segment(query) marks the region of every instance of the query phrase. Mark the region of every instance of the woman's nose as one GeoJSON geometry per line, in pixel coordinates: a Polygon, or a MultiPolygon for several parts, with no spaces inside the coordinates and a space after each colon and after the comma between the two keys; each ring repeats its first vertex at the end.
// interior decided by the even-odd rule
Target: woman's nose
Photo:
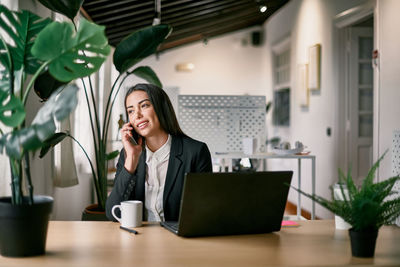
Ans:
{"type": "Polygon", "coordinates": [[[137,119],[142,117],[141,111],[139,109],[135,114],[135,118],[137,119]]]}

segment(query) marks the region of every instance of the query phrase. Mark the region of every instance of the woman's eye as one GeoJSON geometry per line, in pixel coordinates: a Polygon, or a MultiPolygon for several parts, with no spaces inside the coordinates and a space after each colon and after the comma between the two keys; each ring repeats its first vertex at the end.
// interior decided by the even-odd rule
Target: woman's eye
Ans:
{"type": "Polygon", "coordinates": [[[134,110],[128,110],[128,114],[133,114],[134,112],[134,110]]]}
{"type": "Polygon", "coordinates": [[[143,103],[141,107],[144,108],[149,107],[149,104],[145,103],[144,104],[143,103]]]}

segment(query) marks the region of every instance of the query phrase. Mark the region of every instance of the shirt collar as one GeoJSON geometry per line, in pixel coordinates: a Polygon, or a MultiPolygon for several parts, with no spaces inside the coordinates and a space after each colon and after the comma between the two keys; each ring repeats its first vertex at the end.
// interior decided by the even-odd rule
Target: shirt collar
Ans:
{"type": "Polygon", "coordinates": [[[163,145],[157,150],[153,152],[146,146],[146,163],[148,163],[153,157],[157,162],[161,162],[167,159],[169,156],[171,148],[171,141],[172,139],[170,135],[168,133],[168,138],[165,144],[163,145]]]}

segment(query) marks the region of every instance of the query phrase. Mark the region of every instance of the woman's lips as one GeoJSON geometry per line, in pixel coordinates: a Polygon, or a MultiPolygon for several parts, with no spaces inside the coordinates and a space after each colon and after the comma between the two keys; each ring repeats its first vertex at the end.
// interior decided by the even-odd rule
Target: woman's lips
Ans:
{"type": "Polygon", "coordinates": [[[141,129],[145,128],[148,124],[148,121],[144,121],[146,122],[142,122],[138,124],[137,125],[138,128],[141,129]]]}

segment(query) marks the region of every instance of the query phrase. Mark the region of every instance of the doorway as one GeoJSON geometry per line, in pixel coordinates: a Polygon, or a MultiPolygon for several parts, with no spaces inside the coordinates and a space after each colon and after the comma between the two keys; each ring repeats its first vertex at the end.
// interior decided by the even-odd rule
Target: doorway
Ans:
{"type": "Polygon", "coordinates": [[[374,83],[373,76],[372,58],[374,43],[373,17],[369,16],[361,21],[341,29],[343,36],[341,43],[344,61],[343,68],[341,68],[344,88],[341,99],[344,100],[340,105],[344,110],[340,128],[344,129],[344,147],[341,154],[342,162],[341,167],[345,170],[351,168],[352,176],[356,184],[360,184],[368,172],[372,165],[373,159],[373,105],[374,101],[373,88],[374,83]]]}

